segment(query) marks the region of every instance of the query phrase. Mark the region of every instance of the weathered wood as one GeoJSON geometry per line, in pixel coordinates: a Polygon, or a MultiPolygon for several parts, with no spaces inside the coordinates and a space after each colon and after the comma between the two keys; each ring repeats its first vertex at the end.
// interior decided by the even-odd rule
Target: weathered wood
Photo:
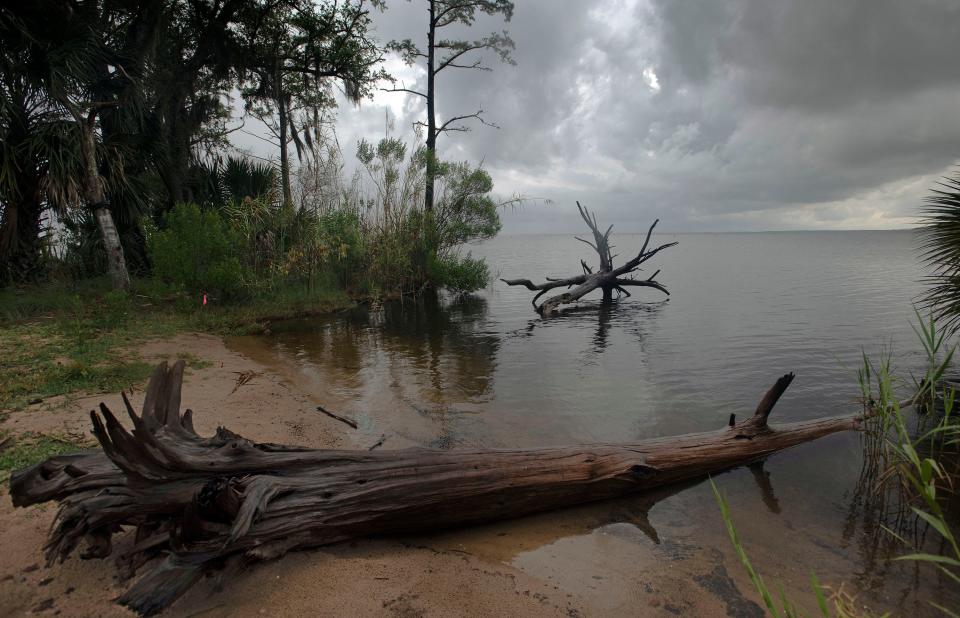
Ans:
{"type": "Polygon", "coordinates": [[[598,288],[602,290],[604,303],[612,302],[614,291],[630,297],[631,293],[625,289],[630,286],[652,287],[668,295],[669,291],[661,284],[655,280],[659,270],[647,279],[637,279],[625,277],[662,250],[678,244],[674,241],[647,251],[653,231],[660,220],[655,220],[649,229],[644,243],[639,253],[620,267],[613,268],[612,246],[609,241],[613,225],[610,225],[604,233],[600,232],[595,215],[577,202],[578,211],[594,236],[594,242],[578,237],[574,238],[592,247],[598,253],[600,261],[599,269],[595,272],[581,259],[583,274],[563,279],[549,277],[544,284],[535,284],[528,279],[500,279],[509,286],[522,286],[538,293],[531,299],[535,310],[542,315],[547,316],[555,312],[561,305],[575,302],[598,288]],[[550,298],[538,306],[536,301],[547,292],[562,287],[573,288],[566,292],[550,298]]]}
{"type": "Polygon", "coordinates": [[[330,411],[329,411],[322,406],[317,406],[316,409],[322,413],[349,426],[354,429],[358,428],[356,421],[346,417],[341,416],[330,411]]]}
{"type": "Polygon", "coordinates": [[[183,362],[169,369],[162,363],[150,379],[141,414],[136,414],[125,396],[123,400],[134,429],[127,431],[104,404],[90,415],[101,450],[56,457],[11,475],[10,494],[17,507],[55,499],[61,504],[45,547],[48,562],[66,558],[84,539],[90,549],[82,557],[102,557],[111,553],[110,538],[124,527],[135,527],[135,543],[118,559],[130,574],[149,563],[147,571],[118,601],[145,615],[169,606],[207,570],[218,567],[226,558],[271,559],[297,548],[315,547],[364,536],[414,532],[497,520],[628,494],[758,461],[772,453],[835,432],[858,428],[860,417],[838,417],[771,427],[766,424],[771,409],[793,378],[788,373],[765,395],[754,416],[718,431],[646,440],[633,444],[601,444],[552,448],[446,451],[419,449],[393,450],[321,450],[252,442],[221,427],[208,439],[194,432],[191,410],[179,413],[183,362]]]}

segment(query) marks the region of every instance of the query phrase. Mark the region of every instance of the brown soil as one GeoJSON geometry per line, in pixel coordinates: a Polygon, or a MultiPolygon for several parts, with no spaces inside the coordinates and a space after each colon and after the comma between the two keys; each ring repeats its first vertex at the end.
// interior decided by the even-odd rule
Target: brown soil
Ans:
{"type": "MultiPolygon", "coordinates": [[[[548,616],[725,615],[762,616],[753,594],[729,552],[696,552],[676,568],[663,568],[682,547],[658,545],[643,533],[650,525],[595,522],[589,509],[574,510],[471,529],[413,538],[373,540],[289,555],[272,563],[256,565],[222,579],[212,577],[196,586],[166,614],[173,616],[548,616]]],[[[228,349],[220,338],[207,335],[187,334],[145,345],[139,352],[151,362],[187,353],[211,366],[188,371],[182,400],[194,410],[197,432],[208,435],[220,424],[254,440],[334,448],[369,447],[372,438],[316,411],[317,404],[339,411],[350,406],[333,392],[300,391],[286,368],[272,366],[228,349]],[[237,386],[242,375],[249,379],[237,386]]],[[[46,569],[41,549],[55,510],[54,504],[14,510],[3,488],[0,505],[0,615],[118,616],[131,614],[111,601],[124,589],[111,560],[82,561],[75,557],[46,569]]],[[[89,410],[103,400],[114,410],[122,409],[118,394],[57,398],[9,415],[0,428],[18,434],[28,432],[89,435],[89,410]]],[[[406,440],[392,439],[383,448],[407,447],[406,440]]]]}

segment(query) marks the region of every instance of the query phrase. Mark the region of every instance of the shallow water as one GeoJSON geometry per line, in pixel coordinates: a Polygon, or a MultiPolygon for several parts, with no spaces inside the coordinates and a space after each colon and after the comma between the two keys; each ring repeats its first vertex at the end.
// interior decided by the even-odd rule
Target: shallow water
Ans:
{"type": "MultiPolygon", "coordinates": [[[[654,241],[680,241],[653,265],[672,296],[641,287],[614,308],[599,307],[595,298],[549,321],[539,318],[530,305],[531,292],[497,283],[475,298],[430,298],[276,325],[269,336],[236,338],[230,344],[276,366],[319,401],[335,403],[359,421],[358,444],[387,436],[385,447],[523,447],[605,441],[625,441],[722,427],[731,413],[749,415],[764,391],[782,374],[793,370],[798,376],[774,411],[773,421],[800,420],[855,411],[859,392],[856,376],[862,349],[875,356],[891,346],[904,376],[922,360],[910,326],[921,273],[912,232],[804,232],[780,233],[664,235],[654,241]]],[[[591,598],[604,613],[629,614],[646,606],[644,596],[672,586],[681,599],[694,593],[715,596],[730,615],[755,615],[758,608],[740,594],[750,588],[733,556],[709,486],[698,483],[649,495],[462,533],[449,542],[556,582],[562,589],[591,598]]],[[[863,465],[859,435],[835,435],[770,458],[762,470],[738,469],[718,478],[748,551],[767,579],[779,579],[800,604],[813,609],[809,573],[857,594],[858,603],[899,613],[931,614],[925,598],[960,607],[960,600],[945,593],[932,570],[886,561],[893,546],[878,528],[858,484],[863,465]]],[[[568,276],[577,272],[580,256],[592,263],[588,248],[568,236],[504,236],[472,249],[504,277],[568,276]]],[[[643,243],[641,236],[619,235],[614,251],[626,255],[643,243]]],[[[673,609],[696,613],[706,606],[674,604],[673,609]]]]}

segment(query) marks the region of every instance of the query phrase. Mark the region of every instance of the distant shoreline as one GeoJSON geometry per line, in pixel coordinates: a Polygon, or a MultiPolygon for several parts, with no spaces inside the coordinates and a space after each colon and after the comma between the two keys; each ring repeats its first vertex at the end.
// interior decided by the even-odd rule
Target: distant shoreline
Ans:
{"type": "MultiPolygon", "coordinates": [[[[747,231],[655,231],[655,236],[679,235],[725,235],[758,234],[835,233],[902,233],[919,231],[919,227],[912,228],[880,229],[835,229],[773,230],[747,231]]],[[[496,238],[504,237],[525,236],[563,236],[578,235],[583,233],[575,230],[568,232],[553,232],[547,233],[525,232],[500,232],[496,238]]],[[[618,231],[619,235],[644,235],[647,231],[618,231]]]]}

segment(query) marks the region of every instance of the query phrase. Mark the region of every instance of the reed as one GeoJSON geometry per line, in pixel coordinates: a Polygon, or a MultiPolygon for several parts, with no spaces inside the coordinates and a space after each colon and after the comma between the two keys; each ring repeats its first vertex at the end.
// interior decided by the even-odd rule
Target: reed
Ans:
{"type": "MultiPolygon", "coordinates": [[[[711,478],[710,483],[732,544],[739,560],[746,571],[770,616],[788,618],[800,618],[806,616],[787,595],[782,585],[778,583],[776,593],[773,592],[753,565],[740,539],[732,519],[728,503],[711,478]]],[[[825,618],[868,618],[873,615],[856,608],[855,599],[843,590],[842,586],[833,591],[820,584],[815,574],[811,573],[810,585],[820,614],[825,618]],[[829,597],[824,591],[830,591],[829,597]]],[[[886,618],[890,613],[884,613],[879,618],[886,618]]]]}
{"type": "MultiPolygon", "coordinates": [[[[939,327],[934,316],[924,319],[918,314],[914,330],[923,350],[925,361],[922,376],[911,376],[911,395],[901,402],[896,395],[896,386],[909,383],[896,378],[891,370],[890,355],[886,354],[876,366],[866,357],[858,375],[864,402],[870,417],[868,428],[871,438],[867,440],[866,461],[881,470],[875,477],[875,493],[886,494],[892,487],[897,496],[898,518],[881,524],[882,529],[904,544],[916,548],[924,534],[905,534],[912,518],[915,532],[933,530],[939,538],[938,553],[918,549],[895,559],[920,561],[932,565],[950,582],[960,586],[960,550],[954,529],[956,501],[956,480],[960,471],[960,416],[955,412],[956,394],[954,386],[945,379],[957,347],[948,343],[947,332],[939,327]],[[911,406],[914,414],[904,411],[911,406]]],[[[948,616],[958,616],[952,609],[929,602],[948,616]]]]}

